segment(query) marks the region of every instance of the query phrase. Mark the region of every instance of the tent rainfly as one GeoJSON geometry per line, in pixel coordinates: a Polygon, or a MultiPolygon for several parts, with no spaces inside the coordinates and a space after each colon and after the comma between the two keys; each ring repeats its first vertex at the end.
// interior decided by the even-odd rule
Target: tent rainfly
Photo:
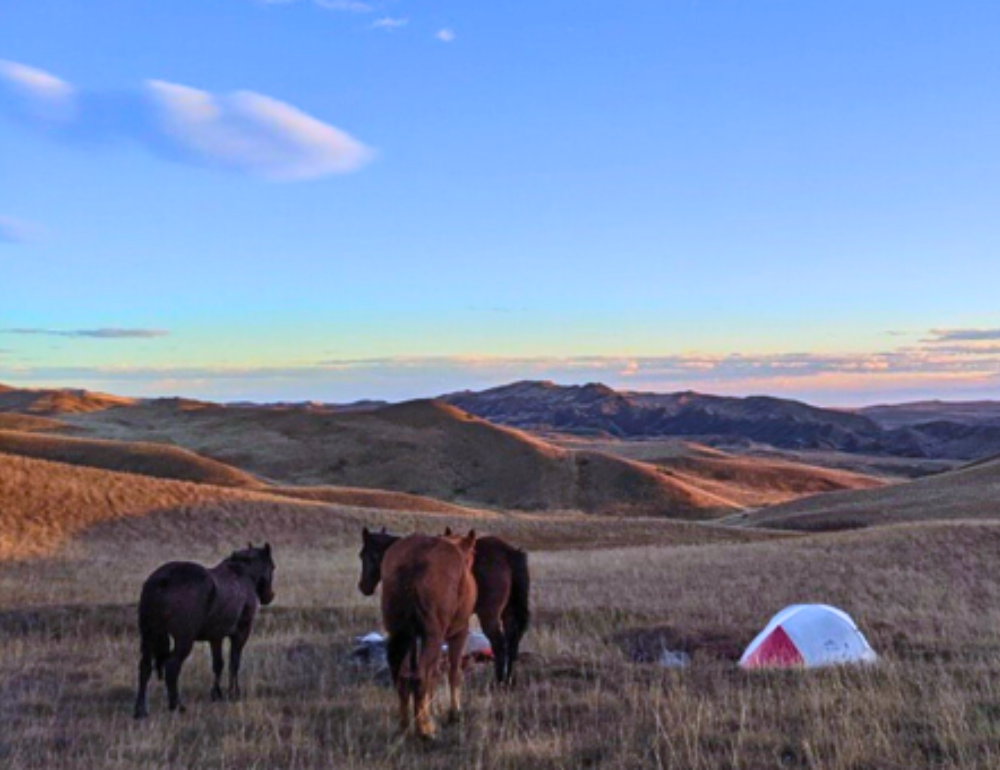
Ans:
{"type": "Polygon", "coordinates": [[[802,667],[809,668],[843,664],[876,662],[877,656],[850,616],[841,610],[827,605],[791,605],[775,615],[766,627],[751,643],[740,660],[739,666],[744,669],[756,669],[802,667]]]}

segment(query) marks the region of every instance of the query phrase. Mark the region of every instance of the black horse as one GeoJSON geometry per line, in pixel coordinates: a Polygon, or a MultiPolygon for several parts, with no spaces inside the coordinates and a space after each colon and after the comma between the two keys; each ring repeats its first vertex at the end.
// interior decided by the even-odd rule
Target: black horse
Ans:
{"type": "Polygon", "coordinates": [[[211,692],[212,700],[222,700],[221,678],[224,667],[223,640],[230,638],[230,663],[229,694],[232,699],[239,696],[238,677],[242,651],[249,637],[258,607],[272,603],[274,596],[272,585],[275,566],[269,543],[258,549],[251,544],[210,569],[191,562],[172,562],[159,567],[144,583],[139,604],[139,627],[141,639],[141,658],[139,666],[139,684],[134,713],[136,720],[147,716],[147,686],[155,664],[159,678],[165,678],[170,711],[185,710],[180,701],[178,682],[181,669],[196,641],[208,641],[211,646],[214,680],[211,692]]]}

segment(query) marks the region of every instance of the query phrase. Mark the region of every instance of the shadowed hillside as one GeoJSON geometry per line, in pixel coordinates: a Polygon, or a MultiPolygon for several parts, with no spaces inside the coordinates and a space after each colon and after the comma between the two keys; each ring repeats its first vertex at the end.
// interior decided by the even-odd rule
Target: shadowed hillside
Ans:
{"type": "Polygon", "coordinates": [[[807,531],[834,530],[919,521],[959,519],[1000,519],[1000,459],[994,458],[956,470],[881,489],[841,492],[796,501],[751,513],[733,520],[754,526],[807,531]]]}

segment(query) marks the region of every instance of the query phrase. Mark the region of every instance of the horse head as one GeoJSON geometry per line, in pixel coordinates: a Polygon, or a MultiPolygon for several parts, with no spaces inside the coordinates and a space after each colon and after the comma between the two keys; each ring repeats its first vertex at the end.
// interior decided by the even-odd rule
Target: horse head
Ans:
{"type": "Polygon", "coordinates": [[[361,576],[357,587],[364,596],[372,596],[381,580],[381,568],[384,555],[390,546],[399,540],[399,536],[388,534],[384,526],[380,532],[370,532],[366,526],[363,530],[363,546],[359,556],[361,560],[361,576]]]}
{"type": "Polygon", "coordinates": [[[241,565],[247,575],[252,579],[257,596],[262,605],[268,605],[273,602],[275,595],[273,588],[273,578],[275,567],[270,544],[266,542],[262,548],[256,548],[249,542],[247,548],[233,553],[228,561],[241,565]]]}
{"type": "Polygon", "coordinates": [[[448,539],[458,547],[464,558],[466,566],[470,570],[474,561],[475,553],[476,531],[471,529],[465,537],[454,535],[449,536],[448,539]]]}

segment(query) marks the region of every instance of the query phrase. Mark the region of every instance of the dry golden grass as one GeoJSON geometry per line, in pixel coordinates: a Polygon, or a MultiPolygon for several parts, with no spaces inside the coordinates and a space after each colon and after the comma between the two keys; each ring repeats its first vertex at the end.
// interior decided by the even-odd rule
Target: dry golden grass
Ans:
{"type": "MultiPolygon", "coordinates": [[[[470,674],[466,719],[430,747],[396,739],[392,691],[348,659],[353,636],[378,627],[377,601],[357,593],[357,527],[288,534],[276,550],[278,600],[263,612],[245,659],[246,699],[233,705],[210,703],[207,652],[199,649],[181,679],[190,712],[169,716],[157,688],[149,721],[131,720],[136,654],[135,599],[144,576],[170,557],[214,561],[226,550],[202,537],[206,530],[228,532],[267,521],[255,513],[235,527],[228,512],[203,512],[198,519],[162,515],[104,523],[49,558],[0,565],[0,760],[10,770],[45,768],[454,768],[682,767],[687,768],[831,768],[996,767],[1000,742],[1000,524],[962,522],[756,543],[600,549],[600,531],[585,551],[533,552],[535,622],[526,639],[522,681],[513,693],[492,692],[484,669],[470,674]],[[853,613],[883,658],[878,666],[861,670],[749,675],[736,670],[731,661],[777,609],[794,601],[829,601],[853,613]],[[630,653],[660,641],[692,653],[694,665],[683,672],[631,661],[630,653]]],[[[551,526],[551,518],[518,521],[525,531],[551,526]]]]}
{"type": "Polygon", "coordinates": [[[656,466],[677,481],[726,501],[730,508],[760,507],[785,502],[807,496],[841,490],[878,488],[885,485],[885,479],[866,474],[808,464],[779,458],[735,455],[693,442],[678,439],[639,441],[590,440],[575,438],[559,437],[558,444],[581,451],[587,448],[656,466]]]}
{"type": "Polygon", "coordinates": [[[263,489],[265,484],[250,474],[178,447],[162,444],[143,442],[127,442],[44,435],[11,430],[0,430],[0,453],[116,471],[140,474],[145,476],[248,489],[263,489]]]}
{"type": "Polygon", "coordinates": [[[956,470],[881,489],[833,493],[797,501],[755,512],[739,518],[739,522],[754,526],[806,531],[825,531],[929,520],[1000,518],[1000,460],[993,458],[956,470]]]}
{"type": "MultiPolygon", "coordinates": [[[[228,488],[0,454],[0,766],[7,770],[174,768],[693,768],[994,768],[1000,765],[1000,558],[999,461],[896,488],[826,495],[802,504],[807,512],[827,500],[833,523],[844,525],[844,510],[872,521],[954,519],[808,536],[653,518],[607,518],[566,511],[535,513],[476,510],[366,490],[228,488]],[[353,636],[378,628],[377,602],[356,592],[361,525],[436,532],[447,525],[503,535],[532,551],[534,622],[526,640],[522,679],[514,693],[493,692],[484,669],[470,674],[466,720],[430,747],[396,739],[392,690],[348,660],[353,636]],[[138,650],[134,606],[143,580],[160,563],[178,558],[213,563],[248,540],[275,544],[277,604],[263,610],[244,662],[245,701],[211,704],[207,652],[199,649],[184,672],[188,714],[169,715],[158,687],[148,722],[130,719],[138,650]],[[750,675],[736,670],[733,660],[774,613],[796,601],[835,603],[855,617],[883,659],[871,668],[750,675]],[[655,655],[662,646],[691,653],[691,669],[671,672],[633,658],[655,655]],[[342,503],[347,499],[383,507],[370,510],[342,503]]],[[[141,406],[98,413],[130,436],[143,432],[162,442],[170,420],[141,406]]],[[[417,438],[441,423],[435,413],[418,409],[390,420],[382,439],[399,430],[397,450],[420,453],[417,438]]],[[[159,404],[164,414],[202,415],[175,430],[208,442],[215,406],[159,404]]],[[[280,430],[294,431],[297,417],[258,433],[223,419],[221,447],[256,436],[278,453],[280,430]]],[[[577,469],[610,494],[618,494],[617,468],[597,462],[577,469]]],[[[314,421],[300,425],[317,445],[342,428],[314,421]]],[[[787,506],[747,517],[752,521],[787,512],[787,506]]],[[[286,449],[305,451],[290,432],[286,449]]],[[[364,422],[354,438],[373,434],[364,422]]]]}
{"type": "Polygon", "coordinates": [[[40,432],[60,432],[70,430],[71,426],[58,420],[26,414],[10,413],[0,413],[0,430],[7,431],[40,432]]]}

